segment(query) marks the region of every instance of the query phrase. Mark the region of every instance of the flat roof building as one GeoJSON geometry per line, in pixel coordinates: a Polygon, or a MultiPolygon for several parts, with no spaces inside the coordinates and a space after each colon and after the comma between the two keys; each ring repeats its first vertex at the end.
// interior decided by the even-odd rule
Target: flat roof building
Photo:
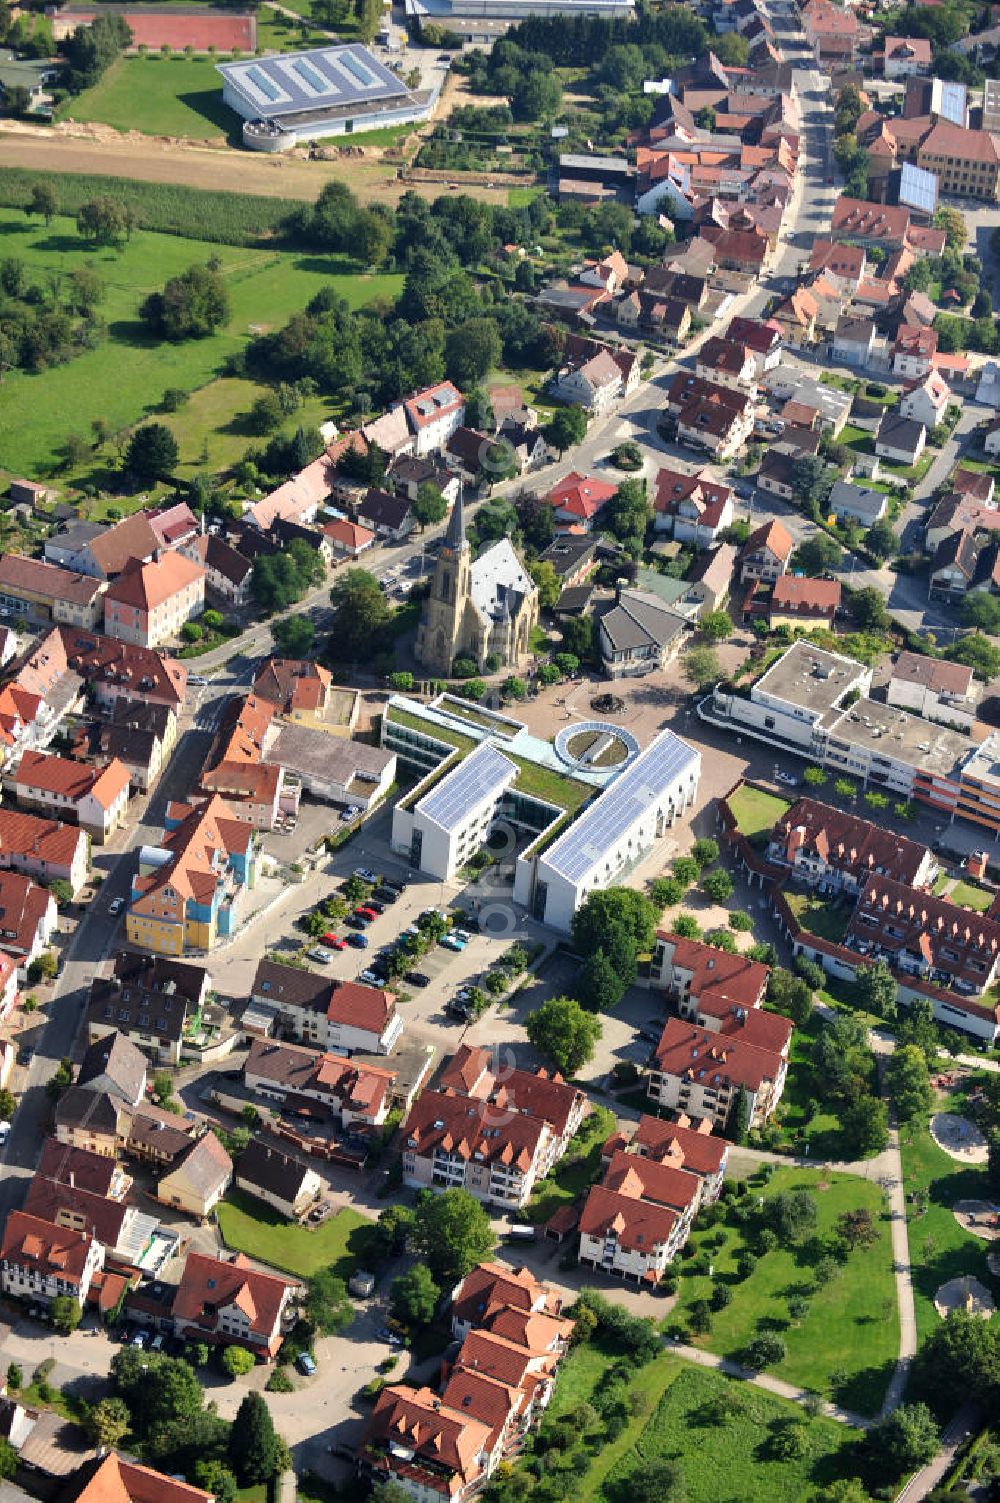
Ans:
{"type": "Polygon", "coordinates": [[[287,150],[301,142],[327,136],[354,133],[427,118],[441,86],[413,92],[363,45],[350,44],[220,64],[224,103],[244,119],[243,140],[248,148],[272,153],[287,150]]]}

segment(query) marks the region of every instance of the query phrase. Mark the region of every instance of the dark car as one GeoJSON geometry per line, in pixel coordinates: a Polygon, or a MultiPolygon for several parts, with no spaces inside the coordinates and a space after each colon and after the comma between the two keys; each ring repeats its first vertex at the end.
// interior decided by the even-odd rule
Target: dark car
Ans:
{"type": "Polygon", "coordinates": [[[374,899],[385,905],[390,905],[399,900],[400,893],[393,889],[383,885],[375,890],[374,899]]]}
{"type": "MultiPolygon", "coordinates": [[[[371,920],[363,915],[357,914],[352,914],[347,918],[346,922],[351,928],[363,930],[370,925],[371,920]]],[[[349,942],[351,942],[355,936],[348,936],[349,942]]]]}
{"type": "Polygon", "coordinates": [[[421,988],[425,987],[430,984],[431,978],[424,973],[416,970],[405,972],[405,980],[410,984],[416,987],[421,988]]]}
{"type": "Polygon", "coordinates": [[[371,898],[366,905],[367,912],[373,912],[377,915],[384,914],[386,905],[382,902],[371,898]]]}
{"type": "Polygon", "coordinates": [[[348,938],[348,943],[353,947],[361,949],[368,949],[369,942],[367,936],[361,933],[352,933],[348,938]]]}

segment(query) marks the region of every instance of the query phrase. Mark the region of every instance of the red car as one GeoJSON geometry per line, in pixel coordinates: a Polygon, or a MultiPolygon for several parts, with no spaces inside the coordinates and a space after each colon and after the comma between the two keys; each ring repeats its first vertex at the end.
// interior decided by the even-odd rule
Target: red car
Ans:
{"type": "Polygon", "coordinates": [[[346,949],[347,945],[346,940],[331,932],[324,934],[321,938],[321,943],[334,949],[340,951],[346,949]]]}
{"type": "Polygon", "coordinates": [[[365,905],[362,905],[355,909],[355,915],[374,921],[379,915],[375,910],[365,905]]]}

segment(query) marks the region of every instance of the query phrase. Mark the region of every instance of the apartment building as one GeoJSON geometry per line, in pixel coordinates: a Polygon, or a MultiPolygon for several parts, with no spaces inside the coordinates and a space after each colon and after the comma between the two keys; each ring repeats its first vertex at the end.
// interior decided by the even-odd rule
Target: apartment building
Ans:
{"type": "Polygon", "coordinates": [[[920,976],[968,995],[979,995],[994,983],[1000,966],[1000,922],[887,877],[871,876],[865,885],[847,930],[845,945],[872,959],[882,957],[904,974],[920,976]]]}
{"type": "Polygon", "coordinates": [[[786,1079],[788,1044],[792,1028],[787,1020],[751,1009],[741,1016],[731,1010],[727,1024],[719,1031],[675,1018],[667,1020],[647,1077],[647,1091],[651,1101],[662,1107],[704,1117],[724,1128],[741,1095],[746,1098],[747,1118],[752,1127],[767,1121],[780,1101],[786,1079]],[[784,1030],[773,1025],[784,1024],[784,1030]]]}
{"type": "Polygon", "coordinates": [[[678,542],[692,542],[698,547],[707,547],[716,542],[721,532],[731,525],[734,517],[733,493],[731,488],[716,481],[707,469],[691,474],[672,468],[663,468],[658,472],[654,508],[654,529],[673,536],[678,542]]]}
{"type": "Polygon", "coordinates": [[[169,640],[177,639],[184,624],[204,613],[206,569],[182,554],[171,552],[145,563],[132,559],[109,587],[104,597],[104,627],[110,636],[139,647],[154,648],[169,640]]]}
{"type": "Polygon", "coordinates": [[[275,1009],[297,1040],[336,1053],[358,1052],[388,1054],[402,1034],[403,1021],[392,992],[350,981],[331,981],[327,978],[267,960],[258,963],[250,996],[253,1002],[275,1009]]]}
{"type": "Polygon", "coordinates": [[[24,750],[14,777],[15,796],[20,804],[28,808],[61,815],[83,830],[98,844],[104,844],[124,824],[128,806],[131,780],[129,770],[116,757],[104,767],[95,767],[86,763],[40,752],[24,750]]]}
{"type": "Polygon", "coordinates": [[[257,1269],[240,1253],[231,1259],[217,1258],[197,1252],[189,1252],[173,1301],[172,1314],[175,1332],[180,1337],[191,1342],[206,1341],[212,1345],[241,1345],[265,1361],[273,1359],[279,1351],[292,1315],[291,1305],[297,1286],[289,1281],[257,1269]]]}
{"type": "Polygon", "coordinates": [[[82,1307],[94,1276],[104,1265],[104,1247],[95,1237],[46,1221],[18,1209],[8,1213],[0,1246],[0,1287],[7,1296],[25,1301],[49,1304],[58,1296],[70,1296],[82,1307]]]}
{"type": "Polygon", "coordinates": [[[115,1031],[159,1065],[179,1066],[186,1032],[195,1028],[211,989],[211,977],[203,967],[159,956],[122,952],[116,957],[113,974],[93,980],[87,1008],[87,1036],[91,1044],[115,1031]]]}
{"type": "Polygon", "coordinates": [[[885,876],[915,888],[930,889],[938,874],[938,864],[929,848],[893,831],[809,798],[799,798],[775,824],[765,853],[770,864],[785,869],[806,885],[830,892],[858,893],[872,875],[885,876]]]}
{"type": "Polygon", "coordinates": [[[916,153],[917,166],[936,175],[940,193],[990,202],[997,202],[1000,179],[1000,153],[995,136],[986,130],[970,130],[939,118],[922,139],[916,153]]]}
{"type": "Polygon", "coordinates": [[[675,1004],[680,1017],[697,1020],[699,1016],[722,1007],[736,1007],[747,1011],[761,1007],[765,995],[770,971],[768,966],[739,955],[730,955],[702,942],[683,938],[665,930],[658,930],[650,966],[651,989],[663,992],[675,1004]]]}
{"type": "Polygon", "coordinates": [[[700,1204],[714,1203],[721,1192],[730,1149],[728,1141],[713,1132],[713,1123],[706,1118],[694,1119],[682,1113],[676,1113],[671,1120],[642,1113],[633,1134],[620,1130],[611,1135],[602,1149],[602,1165],[606,1167],[616,1153],[632,1154],[683,1169],[698,1177],[701,1185],[700,1204]]]}
{"type": "Polygon", "coordinates": [[[125,930],[130,943],[151,953],[179,957],[187,950],[208,950],[236,928],[246,892],[256,880],[258,849],[253,831],[222,799],[216,796],[197,804],[168,804],[165,833],[160,848],[142,847],[132,885],[125,930]]]}
{"type": "Polygon", "coordinates": [[[249,1092],[281,1105],[284,1110],[293,1114],[312,1102],[322,1107],[346,1129],[353,1125],[380,1126],[387,1116],[397,1075],[395,1071],[315,1049],[262,1038],[253,1038],[243,1070],[243,1083],[249,1092]]]}
{"type": "Polygon", "coordinates": [[[456,429],[464,423],[465,409],[465,398],[452,383],[444,382],[425,389],[401,403],[413,436],[413,452],[419,457],[442,449],[456,429]]]}
{"type": "Polygon", "coordinates": [[[886,690],[888,704],[903,708],[932,721],[966,730],[970,729],[976,717],[979,693],[971,668],[961,664],[932,659],[907,651],[900,653],[893,666],[886,690]]]}
{"type": "Polygon", "coordinates": [[[57,880],[67,882],[75,894],[83,887],[89,872],[89,850],[86,832],[58,820],[43,818],[5,806],[0,808],[0,868],[13,871],[47,884],[57,880]]]}
{"type": "Polygon", "coordinates": [[[793,540],[785,527],[776,519],[761,525],[754,531],[743,546],[738,558],[741,581],[746,582],[750,581],[773,582],[786,573],[794,547],[793,540]]]}
{"type": "Polygon", "coordinates": [[[2,554],[0,558],[0,605],[7,611],[32,620],[91,628],[97,625],[102,616],[105,585],[102,581],[59,568],[52,564],[17,554],[2,554]]]}
{"type": "Polygon", "coordinates": [[[699,1177],[685,1169],[619,1150],[612,1155],[600,1184],[590,1187],[580,1218],[580,1262],[611,1277],[635,1281],[638,1285],[655,1287],[687,1239],[701,1199],[702,1186],[699,1177]]]}

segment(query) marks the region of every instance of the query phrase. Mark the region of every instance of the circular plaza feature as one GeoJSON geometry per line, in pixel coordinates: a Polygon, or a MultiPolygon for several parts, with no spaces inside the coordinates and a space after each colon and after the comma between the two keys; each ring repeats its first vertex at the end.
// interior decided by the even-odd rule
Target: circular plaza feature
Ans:
{"type": "Polygon", "coordinates": [[[990,1242],[1000,1240],[1000,1211],[996,1205],[990,1202],[975,1200],[964,1200],[956,1203],[952,1211],[960,1226],[968,1232],[990,1242]]]}
{"type": "Polygon", "coordinates": [[[937,1113],[930,1121],[930,1130],[935,1143],[952,1158],[968,1163],[986,1163],[988,1155],[987,1140],[977,1126],[966,1118],[952,1113],[937,1113]]]}
{"type": "Polygon", "coordinates": [[[574,723],[558,732],[554,744],[556,753],[567,766],[579,771],[597,772],[619,770],[639,755],[641,749],[637,740],[631,733],[611,722],[594,720],[574,723]]]}
{"type": "Polygon", "coordinates": [[[993,1297],[983,1284],[973,1276],[967,1275],[948,1281],[940,1287],[934,1297],[935,1308],[942,1320],[955,1311],[962,1311],[989,1320],[995,1311],[995,1303],[993,1297]]]}

